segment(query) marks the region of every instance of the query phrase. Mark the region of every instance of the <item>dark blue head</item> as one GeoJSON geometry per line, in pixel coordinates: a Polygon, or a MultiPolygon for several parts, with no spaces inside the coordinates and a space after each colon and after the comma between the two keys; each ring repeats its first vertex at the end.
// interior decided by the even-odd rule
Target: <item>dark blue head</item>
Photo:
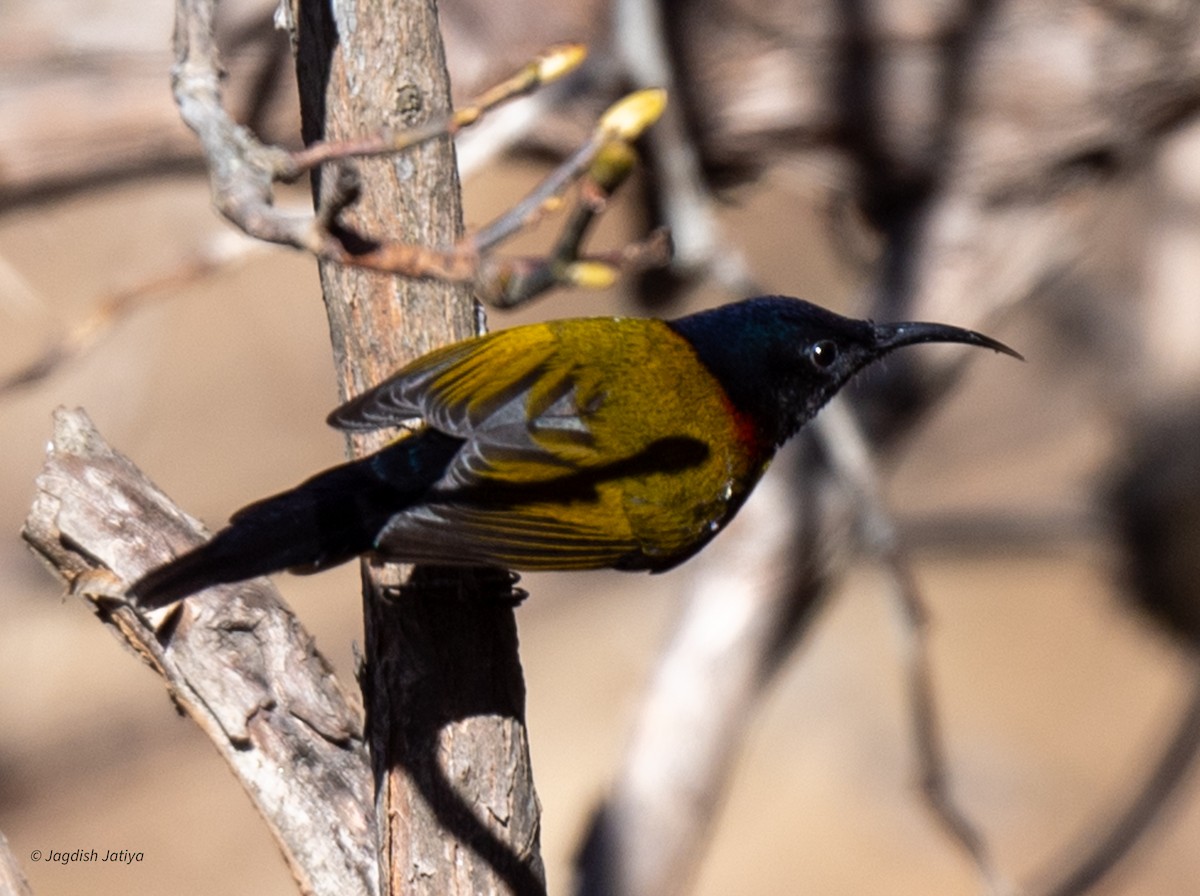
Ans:
{"type": "Polygon", "coordinates": [[[827,402],[855,373],[897,347],[923,342],[956,342],[986,347],[1020,358],[1011,348],[974,331],[933,323],[880,324],[847,318],[810,303],[790,297],[766,296],[735,303],[675,320],[668,324],[694,346],[698,356],[724,387],[733,405],[754,420],[763,436],[778,445],[791,436],[827,402]]]}

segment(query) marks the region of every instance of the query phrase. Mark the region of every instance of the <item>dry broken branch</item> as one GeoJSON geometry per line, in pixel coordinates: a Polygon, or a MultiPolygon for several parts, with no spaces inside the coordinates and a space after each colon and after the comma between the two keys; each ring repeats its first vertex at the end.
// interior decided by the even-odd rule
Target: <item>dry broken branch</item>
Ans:
{"type": "Polygon", "coordinates": [[[187,601],[156,627],[113,596],[141,573],[204,540],[203,527],[176,506],[126,458],[108,446],[82,411],[58,410],[55,415],[55,432],[22,537],[75,592],[91,602],[100,620],[162,678],[174,703],[201,727],[230,766],[271,829],[294,876],[305,894],[373,894],[378,891],[370,767],[363,739],[361,709],[343,689],[305,631],[265,579],[219,588],[187,601]]]}

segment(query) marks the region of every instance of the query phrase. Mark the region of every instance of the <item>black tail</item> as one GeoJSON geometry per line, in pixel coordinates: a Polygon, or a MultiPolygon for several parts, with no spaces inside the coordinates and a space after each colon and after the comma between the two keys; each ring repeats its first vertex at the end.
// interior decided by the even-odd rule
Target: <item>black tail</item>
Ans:
{"type": "Polygon", "coordinates": [[[247,506],[232,516],[229,524],[205,544],[147,573],[130,587],[127,594],[145,609],[159,607],[213,585],[235,582],[287,569],[301,573],[315,572],[335,566],[371,550],[378,533],[393,515],[414,502],[440,477],[462,441],[430,429],[390,445],[373,455],[321,472],[295,488],[247,506]]]}

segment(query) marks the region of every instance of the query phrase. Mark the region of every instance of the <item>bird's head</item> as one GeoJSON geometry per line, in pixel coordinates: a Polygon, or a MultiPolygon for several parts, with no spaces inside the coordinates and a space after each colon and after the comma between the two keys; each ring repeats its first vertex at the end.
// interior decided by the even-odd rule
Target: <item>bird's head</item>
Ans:
{"type": "Polygon", "coordinates": [[[778,445],[794,434],[858,371],[897,348],[924,342],[955,342],[989,348],[1021,359],[1018,353],[994,339],[971,330],[935,323],[911,322],[884,324],[848,318],[799,299],[767,295],[674,320],[670,325],[694,346],[698,354],[725,389],[734,406],[754,420],[763,436],[778,445]]]}

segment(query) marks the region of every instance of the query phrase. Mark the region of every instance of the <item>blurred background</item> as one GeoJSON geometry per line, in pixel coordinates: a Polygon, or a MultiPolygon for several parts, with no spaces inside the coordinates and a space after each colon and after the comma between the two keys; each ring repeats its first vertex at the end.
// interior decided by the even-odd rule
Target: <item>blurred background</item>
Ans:
{"type": "MultiPolygon", "coordinates": [[[[492,328],[552,315],[677,313],[730,299],[743,284],[805,297],[849,313],[933,319],[985,329],[1026,354],[1024,366],[981,353],[915,430],[886,443],[884,492],[929,609],[932,667],[953,794],[987,839],[1002,875],[1035,891],[1070,869],[1136,796],[1173,736],[1183,744],[1170,785],[1148,798],[1163,810],[1095,893],[1180,895],[1200,888],[1200,790],[1187,769],[1195,692],[1200,441],[1196,412],[1200,206],[1200,15],[1194,4],[791,0],[781,5],[700,0],[656,7],[677,116],[655,140],[681,142],[649,145],[646,173],[620,195],[593,244],[616,248],[665,220],[680,245],[677,268],[593,293],[558,292],[520,312],[489,314],[492,328]]],[[[0,8],[0,440],[0,827],[37,894],[297,892],[265,828],[203,735],[173,711],[158,680],[98,625],[19,541],[56,406],[84,406],[105,437],[193,514],[218,527],[232,510],[342,459],[343,441],[321,421],[337,400],[314,261],[294,252],[248,245],[213,213],[197,147],[178,121],[169,90],[169,4],[12,0],[0,8]],[[32,850],[141,851],[135,865],[33,863],[32,850]]],[[[797,642],[766,684],[733,755],[692,889],[696,893],[928,894],[981,892],[977,873],[942,831],[920,797],[905,686],[906,635],[876,558],[851,550],[797,642]]],[[[563,894],[590,815],[617,776],[642,697],[699,574],[691,563],[667,575],[526,576],[531,597],[518,611],[549,890],[563,894]]],[[[442,9],[456,93],[474,92],[557,39],[588,39],[594,54],[582,74],[465,148],[467,223],[483,224],[518,199],[620,89],[650,78],[623,29],[639,15],[630,3],[514,4],[511,13],[448,0],[442,9]]],[[[298,130],[286,39],[270,30],[270,6],[239,0],[222,8],[231,109],[266,139],[295,146],[298,130]]],[[[347,683],[361,626],[355,566],[312,578],[279,577],[278,586],[347,683]]],[[[898,360],[891,380],[850,396],[867,409],[895,407],[911,394],[898,360]]],[[[517,246],[533,252],[553,235],[543,226],[517,246]]]]}

